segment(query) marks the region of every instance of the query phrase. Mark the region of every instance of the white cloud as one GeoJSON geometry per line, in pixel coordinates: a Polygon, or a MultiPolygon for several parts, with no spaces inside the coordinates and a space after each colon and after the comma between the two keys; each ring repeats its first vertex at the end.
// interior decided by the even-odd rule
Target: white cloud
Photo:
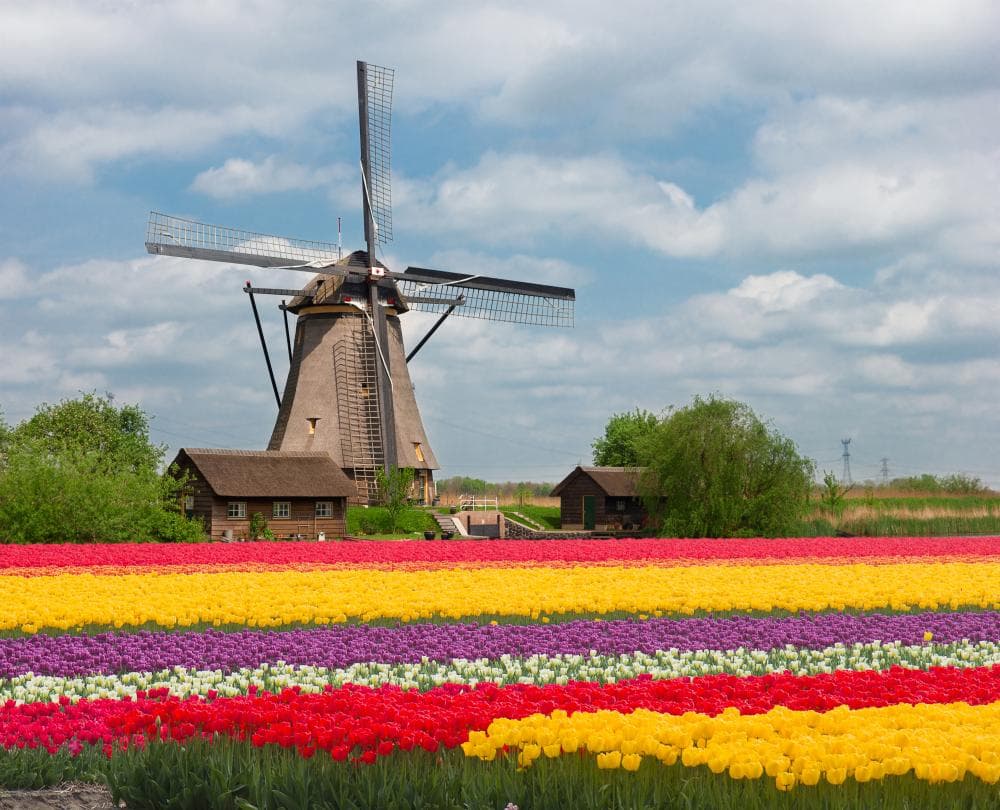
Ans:
{"type": "Polygon", "coordinates": [[[670,180],[641,171],[620,157],[609,155],[551,158],[535,154],[489,152],[470,168],[451,167],[429,182],[409,179],[397,200],[398,215],[409,224],[434,233],[457,234],[489,244],[531,243],[551,235],[612,239],[641,246],[667,256],[695,258],[748,255],[807,257],[844,250],[931,247],[946,256],[953,256],[952,244],[967,254],[974,247],[953,238],[956,227],[967,235],[976,227],[981,248],[1000,242],[1000,209],[989,181],[997,172],[995,158],[982,155],[940,165],[919,156],[901,166],[882,166],[864,159],[815,165],[766,179],[752,178],[712,204],[700,208],[689,193],[670,180]]]}
{"type": "Polygon", "coordinates": [[[345,182],[357,172],[342,164],[313,169],[272,155],[259,162],[238,158],[227,159],[222,166],[208,169],[200,173],[191,184],[192,190],[220,199],[242,198],[264,194],[306,190],[345,182]]]}
{"type": "Polygon", "coordinates": [[[1000,62],[993,33],[1000,25],[1000,12],[993,3],[883,3],[877,8],[773,2],[744,7],[718,2],[681,7],[628,0],[611,14],[595,0],[543,4],[490,2],[458,7],[446,2],[374,4],[360,8],[313,1],[246,5],[230,0],[210,5],[189,0],[152,4],[96,4],[79,0],[45,0],[0,6],[0,25],[11,45],[0,52],[7,113],[25,109],[31,122],[26,130],[10,131],[4,155],[36,169],[87,179],[94,166],[117,157],[177,154],[249,132],[298,134],[320,110],[340,117],[355,111],[351,63],[330,59],[330,32],[340,41],[360,41],[377,29],[371,59],[396,66],[401,109],[463,106],[500,125],[560,127],[614,135],[617,141],[658,136],[724,105],[770,107],[792,97],[872,97],[880,100],[945,95],[957,88],[995,87],[1000,62]],[[61,151],[79,146],[76,156],[61,151]]]}
{"type": "Polygon", "coordinates": [[[723,234],[713,213],[696,211],[690,197],[675,185],[635,171],[617,156],[599,155],[576,158],[548,158],[528,153],[501,154],[487,153],[477,165],[465,170],[451,168],[433,183],[414,185],[399,202],[400,215],[419,227],[437,232],[470,234],[488,244],[531,241],[552,230],[573,235],[600,233],[676,256],[705,256],[718,251],[723,234]]]}
{"type": "Polygon", "coordinates": [[[25,265],[16,259],[7,259],[0,261],[0,300],[18,298],[30,289],[30,283],[25,265]]]}
{"type": "Polygon", "coordinates": [[[877,354],[861,357],[858,362],[858,368],[862,375],[870,382],[879,386],[910,387],[918,379],[914,367],[895,355],[877,354]]]}
{"type": "Polygon", "coordinates": [[[734,297],[749,299],[756,302],[766,311],[779,311],[795,309],[814,300],[828,291],[842,289],[842,285],[828,275],[820,274],[807,278],[794,271],[781,271],[766,275],[750,275],[730,292],[734,297]]]}
{"type": "Polygon", "coordinates": [[[184,326],[176,322],[162,322],[151,326],[132,329],[116,329],[105,335],[102,345],[96,347],[90,346],[78,348],[69,353],[68,360],[75,365],[81,367],[95,366],[104,368],[139,363],[146,363],[172,356],[177,350],[178,343],[185,330],[184,326]]]}
{"type": "Polygon", "coordinates": [[[128,108],[112,105],[51,114],[40,111],[22,121],[18,134],[0,146],[0,159],[8,171],[34,176],[62,178],[83,182],[92,180],[94,167],[127,158],[161,156],[171,159],[193,154],[229,135],[239,133],[275,134],[290,113],[279,106],[267,108],[238,103],[222,109],[203,110],[170,106],[155,108],[136,107],[128,108]]]}

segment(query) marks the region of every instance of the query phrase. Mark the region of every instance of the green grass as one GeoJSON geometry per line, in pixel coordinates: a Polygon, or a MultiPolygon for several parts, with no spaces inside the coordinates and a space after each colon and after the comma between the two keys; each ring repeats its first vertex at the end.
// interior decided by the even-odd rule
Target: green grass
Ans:
{"type": "Polygon", "coordinates": [[[831,536],[841,533],[857,536],[872,537],[921,537],[975,535],[993,536],[1000,535],[1000,513],[986,516],[941,516],[930,518],[921,518],[879,514],[861,517],[848,517],[834,521],[826,518],[814,518],[803,522],[796,530],[794,536],[799,537],[831,536]]]}
{"type": "Polygon", "coordinates": [[[401,514],[395,531],[389,531],[389,518],[387,510],[383,507],[373,506],[374,507],[349,506],[347,512],[347,534],[354,536],[372,535],[382,537],[406,537],[414,534],[421,535],[425,531],[439,531],[438,525],[427,511],[414,507],[406,508],[401,514]]]}
{"type": "Polygon", "coordinates": [[[558,530],[561,526],[560,508],[556,506],[539,506],[530,504],[522,506],[502,506],[501,510],[504,514],[508,514],[517,519],[513,513],[519,513],[531,519],[547,529],[558,530]]]}
{"type": "Polygon", "coordinates": [[[489,763],[465,757],[460,750],[396,752],[370,766],[335,761],[321,752],[307,760],[296,752],[271,745],[256,749],[248,742],[221,738],[213,740],[193,739],[183,743],[157,742],[104,757],[99,750],[87,746],[77,757],[34,750],[0,750],[0,786],[8,788],[39,787],[73,780],[108,784],[116,807],[121,800],[131,809],[184,810],[211,807],[221,810],[279,810],[334,808],[346,810],[421,808],[468,810],[472,808],[503,808],[510,802],[523,810],[685,808],[692,810],[800,810],[959,807],[977,810],[997,807],[998,789],[969,775],[961,782],[933,785],[909,775],[861,784],[849,779],[842,785],[799,786],[789,793],[778,792],[770,778],[736,780],[701,767],[665,766],[647,757],[637,772],[598,769],[593,754],[566,755],[550,760],[543,757],[526,770],[518,769],[514,755],[502,756],[489,763]]]}
{"type": "Polygon", "coordinates": [[[866,498],[863,494],[858,495],[853,492],[846,499],[847,507],[864,505],[877,510],[908,510],[935,509],[958,510],[988,509],[1000,513],[1000,498],[995,495],[965,495],[945,496],[919,495],[910,497],[902,496],[866,498]]]}

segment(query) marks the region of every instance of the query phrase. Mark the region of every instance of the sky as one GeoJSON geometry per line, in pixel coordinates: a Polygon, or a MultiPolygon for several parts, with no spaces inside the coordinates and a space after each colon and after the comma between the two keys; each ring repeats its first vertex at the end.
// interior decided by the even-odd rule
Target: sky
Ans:
{"type": "MultiPolygon", "coordinates": [[[[574,328],[541,328],[451,317],[409,365],[418,403],[443,476],[556,482],[590,455],[611,414],[640,408],[659,413],[711,394],[743,400],[824,470],[842,474],[842,439],[849,438],[853,479],[880,479],[884,458],[890,476],[964,473],[1000,488],[1000,6],[993,2],[590,2],[311,2],[3,0],[0,7],[0,408],[8,424],[30,417],[38,405],[96,391],[142,406],[151,418],[151,437],[169,447],[265,448],[277,412],[243,285],[298,287],[304,274],[148,255],[143,244],[149,210],[289,237],[335,241],[340,217],[345,249],[363,247],[355,59],[395,68],[392,131],[393,234],[382,258],[393,270],[415,265],[574,287],[578,296],[574,328]]],[[[278,301],[264,298],[261,310],[280,386],[287,370],[278,301]]],[[[435,317],[411,312],[402,319],[405,339],[412,347],[435,317]]]]}

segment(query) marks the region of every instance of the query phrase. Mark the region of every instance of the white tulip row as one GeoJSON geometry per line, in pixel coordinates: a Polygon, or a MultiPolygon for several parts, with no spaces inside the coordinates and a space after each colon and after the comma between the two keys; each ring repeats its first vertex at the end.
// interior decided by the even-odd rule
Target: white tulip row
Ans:
{"type": "Polygon", "coordinates": [[[940,666],[963,667],[989,666],[1000,663],[1000,643],[963,641],[950,644],[904,645],[895,641],[833,646],[821,649],[787,647],[768,651],[741,649],[726,651],[707,650],[680,652],[676,650],[616,655],[535,655],[524,658],[505,655],[497,659],[455,659],[446,663],[424,660],[414,664],[358,663],[345,668],[297,666],[280,662],[232,671],[187,669],[180,667],[159,671],[68,678],[27,674],[0,681],[0,704],[9,699],[18,703],[56,701],[64,695],[74,700],[134,696],[137,691],[164,688],[177,697],[206,696],[212,691],[223,697],[245,695],[252,685],[259,691],[277,692],[297,685],[305,692],[319,692],[325,687],[351,683],[375,687],[389,684],[408,689],[424,690],[448,683],[474,686],[479,683],[563,684],[575,680],[609,683],[644,675],[665,679],[727,673],[743,677],[788,671],[802,676],[839,670],[883,670],[893,666],[921,669],[940,666]]]}

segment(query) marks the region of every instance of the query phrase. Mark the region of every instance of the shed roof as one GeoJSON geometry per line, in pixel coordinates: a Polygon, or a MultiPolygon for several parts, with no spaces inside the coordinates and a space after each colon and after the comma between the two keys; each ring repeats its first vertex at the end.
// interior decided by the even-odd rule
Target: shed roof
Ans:
{"type": "Polygon", "coordinates": [[[552,490],[551,496],[558,496],[569,483],[580,475],[588,476],[606,495],[614,497],[638,497],[637,483],[642,470],[637,468],[614,467],[578,466],[552,490]]]}
{"type": "Polygon", "coordinates": [[[312,451],[261,451],[182,448],[174,461],[180,464],[189,459],[216,495],[223,497],[286,497],[327,498],[348,497],[356,493],[356,487],[327,453],[312,451]]]}

